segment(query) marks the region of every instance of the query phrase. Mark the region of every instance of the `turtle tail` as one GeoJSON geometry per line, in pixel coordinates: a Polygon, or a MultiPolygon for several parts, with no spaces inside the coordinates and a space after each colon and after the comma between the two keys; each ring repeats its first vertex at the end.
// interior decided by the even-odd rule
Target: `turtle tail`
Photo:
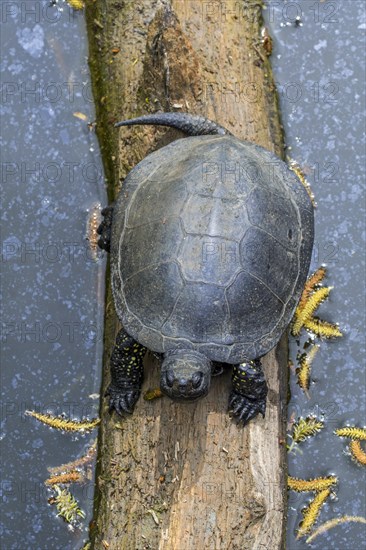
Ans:
{"type": "Polygon", "coordinates": [[[134,125],[157,125],[173,127],[185,133],[190,136],[211,135],[231,135],[229,131],[216,123],[204,117],[187,113],[182,113],[164,112],[162,113],[157,113],[119,122],[115,124],[115,127],[134,125]]]}

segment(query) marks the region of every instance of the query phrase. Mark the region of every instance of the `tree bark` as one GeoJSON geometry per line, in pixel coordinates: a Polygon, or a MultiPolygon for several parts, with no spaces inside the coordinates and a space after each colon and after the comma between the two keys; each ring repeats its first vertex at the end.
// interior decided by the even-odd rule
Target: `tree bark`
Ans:
{"type": "MultiPolygon", "coordinates": [[[[141,397],[132,416],[124,419],[109,414],[106,400],[102,401],[97,477],[97,499],[91,537],[94,548],[127,549],[185,550],[210,549],[279,549],[284,545],[286,459],[284,446],[287,376],[287,339],[283,338],[279,346],[264,358],[264,368],[269,388],[266,418],[258,417],[243,429],[237,426],[226,413],[231,373],[214,378],[209,395],[194,404],[175,403],[166,397],[147,401],[141,397]]],[[[115,130],[113,122],[154,111],[184,111],[207,116],[227,128],[237,137],[257,143],[282,156],[282,134],[274,85],[269,61],[260,38],[261,24],[261,1],[250,0],[216,3],[184,0],[156,1],[89,0],[86,10],[90,41],[90,60],[97,113],[97,128],[111,200],[116,195],[127,172],[151,151],[183,136],[177,131],[151,127],[115,130]]],[[[109,382],[109,357],[119,325],[113,309],[111,292],[108,286],[106,310],[103,394],[109,382]]],[[[159,364],[150,356],[146,357],[144,390],[159,387],[159,364]]]]}

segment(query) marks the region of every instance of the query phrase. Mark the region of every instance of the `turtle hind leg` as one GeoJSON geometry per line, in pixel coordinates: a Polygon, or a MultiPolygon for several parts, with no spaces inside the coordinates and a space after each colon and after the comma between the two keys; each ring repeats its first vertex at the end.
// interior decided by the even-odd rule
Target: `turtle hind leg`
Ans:
{"type": "Polygon", "coordinates": [[[247,423],[260,412],[264,418],[266,407],[266,399],[268,391],[260,360],[255,360],[233,366],[232,383],[232,389],[229,399],[229,410],[238,421],[243,423],[243,427],[247,423]]]}
{"type": "Polygon", "coordinates": [[[147,349],[134,340],[122,329],[121,329],[117,336],[115,345],[110,359],[111,377],[111,383],[106,393],[109,397],[109,411],[115,410],[118,414],[128,413],[131,414],[136,403],[140,395],[143,378],[143,359],[147,349]]]}
{"type": "Polygon", "coordinates": [[[103,215],[103,220],[97,229],[97,233],[101,236],[98,241],[98,246],[102,249],[107,250],[105,251],[110,252],[111,230],[112,226],[113,214],[114,205],[112,204],[101,211],[102,217],[103,215]]]}

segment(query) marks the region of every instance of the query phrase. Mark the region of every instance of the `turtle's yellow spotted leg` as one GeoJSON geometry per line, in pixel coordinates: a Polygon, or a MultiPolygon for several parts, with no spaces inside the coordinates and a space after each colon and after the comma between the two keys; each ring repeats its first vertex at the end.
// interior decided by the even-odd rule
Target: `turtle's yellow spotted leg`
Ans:
{"type": "Polygon", "coordinates": [[[232,389],[229,399],[229,410],[236,419],[245,425],[260,412],[264,418],[266,407],[266,399],[268,391],[260,360],[255,360],[246,362],[238,365],[234,365],[232,377],[232,389]]]}
{"type": "Polygon", "coordinates": [[[121,415],[124,413],[132,413],[135,404],[139,397],[143,380],[143,359],[146,352],[146,348],[137,342],[122,329],[117,336],[115,345],[110,359],[111,377],[111,383],[106,393],[109,397],[109,407],[111,411],[114,410],[121,415]]]}

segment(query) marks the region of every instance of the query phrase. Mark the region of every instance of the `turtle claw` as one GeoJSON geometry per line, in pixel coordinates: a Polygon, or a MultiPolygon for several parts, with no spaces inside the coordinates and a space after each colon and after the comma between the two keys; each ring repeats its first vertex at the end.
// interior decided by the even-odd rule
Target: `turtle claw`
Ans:
{"type": "Polygon", "coordinates": [[[244,426],[260,412],[264,418],[265,414],[266,404],[266,399],[250,399],[250,398],[232,391],[229,398],[229,412],[231,412],[233,417],[237,419],[239,424],[241,421],[244,426]]]}
{"type": "Polygon", "coordinates": [[[134,406],[138,399],[141,391],[134,389],[129,389],[116,387],[111,384],[106,392],[105,396],[109,396],[109,412],[116,411],[121,417],[125,414],[132,414],[134,406]]]}

